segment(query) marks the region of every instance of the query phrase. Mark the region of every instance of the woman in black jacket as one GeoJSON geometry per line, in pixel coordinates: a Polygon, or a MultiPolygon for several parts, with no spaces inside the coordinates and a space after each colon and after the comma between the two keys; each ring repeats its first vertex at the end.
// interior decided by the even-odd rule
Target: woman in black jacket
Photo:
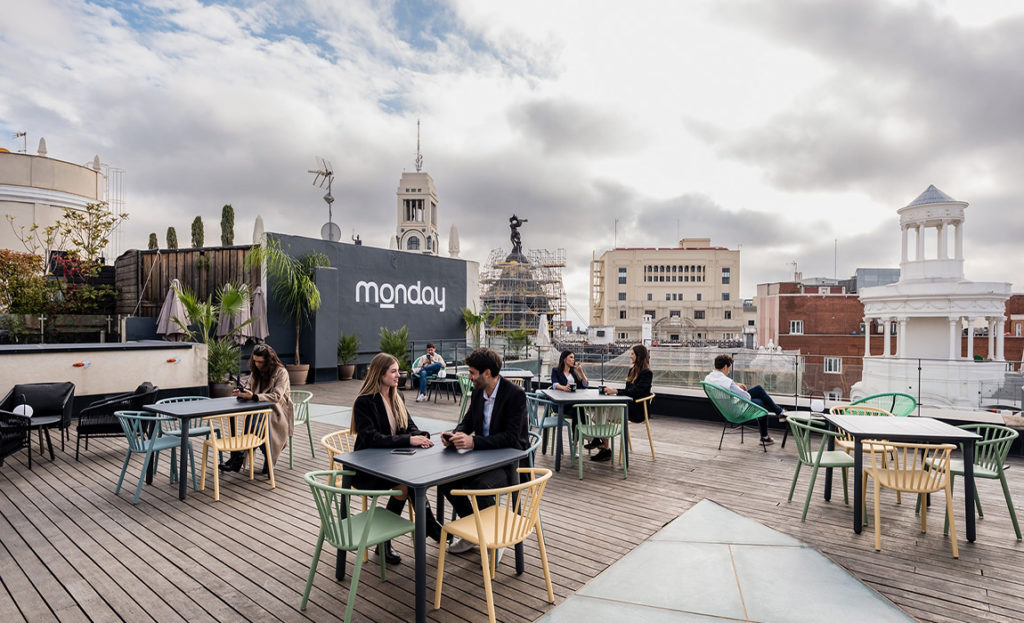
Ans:
{"type": "MultiPolygon", "coordinates": [[[[635,401],[651,395],[653,376],[649,363],[650,359],[648,349],[642,344],[633,346],[630,352],[630,357],[632,365],[627,376],[625,388],[619,391],[613,388],[605,388],[605,393],[611,395],[622,395],[629,396],[634,401],[628,405],[628,416],[630,421],[635,423],[644,421],[643,406],[635,401]]],[[[605,439],[601,443],[601,450],[590,458],[595,461],[610,461],[611,455],[609,440],[605,439]]]]}
{"type": "MultiPolygon", "coordinates": [[[[433,446],[429,433],[419,430],[409,415],[397,386],[399,377],[399,363],[393,356],[380,352],[371,361],[366,378],[353,407],[352,425],[356,433],[354,449],[414,447],[429,448],[433,446]]],[[[357,471],[353,479],[353,488],[373,490],[398,489],[402,494],[390,498],[387,504],[387,510],[400,515],[409,496],[408,488],[404,485],[395,485],[379,477],[357,471]]],[[[427,519],[428,535],[436,540],[440,539],[440,527],[427,507],[427,519]]],[[[402,559],[392,551],[390,540],[384,544],[385,559],[390,564],[398,564],[402,559]]]]}

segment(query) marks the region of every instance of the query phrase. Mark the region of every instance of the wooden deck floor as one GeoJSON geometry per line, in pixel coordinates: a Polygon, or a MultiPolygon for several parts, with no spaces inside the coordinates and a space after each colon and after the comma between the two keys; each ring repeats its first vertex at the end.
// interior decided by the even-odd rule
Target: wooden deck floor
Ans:
{"type": "MultiPolygon", "coordinates": [[[[123,440],[95,440],[79,462],[67,451],[52,462],[39,456],[30,472],[23,453],[7,460],[0,474],[0,621],[136,621],[333,620],[343,615],[348,584],[333,580],[333,552],[322,558],[308,610],[297,610],[318,527],[311,496],[300,478],[305,471],[326,467],[324,456],[310,457],[308,444],[297,432],[295,470],[287,469],[287,450],[279,464],[275,491],[264,478],[251,482],[235,474],[222,481],[222,500],[214,504],[210,489],[180,502],[166,477],[167,457],[163,457],[159,482],[144,489],[140,505],[132,506],[130,491],[112,492],[123,456],[123,440]]],[[[703,497],[812,545],[921,621],[1024,621],[1024,547],[1015,540],[998,483],[979,481],[986,517],[978,522],[978,542],[963,542],[962,498],[957,496],[961,559],[954,560],[941,530],[942,495],[935,496],[928,534],[920,535],[911,503],[897,505],[891,494],[883,502],[883,551],[875,553],[870,528],[855,536],[850,512],[837,492],[832,503],[824,503],[818,490],[805,523],[799,521],[801,504],[786,502],[796,448],[771,446],[765,455],[749,436],[745,445],[730,436],[718,452],[719,425],[660,416],[652,422],[658,459],[652,462],[644,433],[634,428],[634,457],[627,481],[607,464],[586,464],[582,482],[567,468],[551,480],[542,508],[557,604],[703,497]]],[[[412,544],[407,536],[395,543],[405,562],[389,569],[387,584],[369,566],[360,583],[356,621],[407,621],[412,619],[412,544]]],[[[497,616],[500,621],[533,621],[548,609],[536,546],[527,542],[527,573],[516,578],[511,557],[502,561],[495,586],[497,616]]],[[[477,555],[448,556],[443,608],[430,614],[432,621],[487,620],[477,555]]],[[[310,386],[318,403],[351,405],[357,382],[310,386]]],[[[453,420],[458,411],[451,404],[411,404],[412,415],[453,420]]],[[[1011,459],[1011,490],[1019,505],[1024,498],[1024,461],[1011,459]]],[[[125,486],[132,491],[141,462],[137,457],[129,468],[125,486]]],[[[432,596],[436,551],[429,549],[428,590],[432,596]]],[[[316,438],[334,430],[329,425],[313,423],[316,438]]],[[[540,456],[538,465],[552,467],[551,456],[540,456]]],[[[796,499],[808,480],[802,476],[796,499]]]]}

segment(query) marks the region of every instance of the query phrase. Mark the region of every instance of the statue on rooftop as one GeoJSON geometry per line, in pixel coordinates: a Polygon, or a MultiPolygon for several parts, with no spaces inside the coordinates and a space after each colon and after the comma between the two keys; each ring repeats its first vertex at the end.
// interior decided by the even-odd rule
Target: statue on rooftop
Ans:
{"type": "Polygon", "coordinates": [[[519,219],[514,213],[509,220],[509,226],[511,231],[510,236],[510,240],[512,244],[512,251],[506,260],[525,261],[525,257],[522,252],[522,243],[519,229],[524,223],[528,222],[528,219],[519,219]]]}

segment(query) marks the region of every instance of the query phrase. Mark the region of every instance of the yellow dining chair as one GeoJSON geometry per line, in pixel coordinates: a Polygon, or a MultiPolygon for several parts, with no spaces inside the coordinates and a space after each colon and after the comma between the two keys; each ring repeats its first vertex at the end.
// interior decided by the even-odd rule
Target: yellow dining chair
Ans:
{"type": "MultiPolygon", "coordinates": [[[[917,494],[920,500],[927,494],[944,491],[946,499],[946,515],[949,526],[953,557],[959,558],[950,481],[950,452],[957,447],[952,444],[920,444],[891,442],[886,444],[871,444],[871,466],[864,469],[862,497],[866,502],[867,481],[870,476],[874,481],[875,550],[880,551],[881,547],[880,506],[879,501],[880,489],[885,488],[917,494]]],[[[921,503],[921,532],[926,534],[927,505],[921,503]]]]}
{"type": "MultiPolygon", "coordinates": [[[[643,405],[644,415],[644,423],[646,427],[652,456],[652,460],[656,460],[655,453],[649,420],[649,406],[655,397],[654,392],[645,398],[637,399],[635,402],[643,405]]],[[[629,452],[632,454],[633,450],[631,440],[631,436],[627,437],[628,441],[629,452]]]]}
{"type": "MultiPolygon", "coordinates": [[[[203,442],[202,473],[200,483],[200,491],[205,490],[206,473],[209,450],[213,451],[215,458],[218,452],[246,451],[249,470],[249,479],[254,480],[254,450],[261,447],[265,449],[271,489],[275,487],[274,467],[272,462],[268,423],[270,415],[269,411],[246,412],[212,416],[205,419],[216,433],[203,442]]],[[[219,502],[219,470],[215,461],[213,467],[214,500],[219,502]]]]}
{"type": "MultiPolygon", "coordinates": [[[[545,486],[552,474],[551,470],[539,468],[519,468],[517,473],[530,475],[531,479],[514,486],[483,490],[453,490],[450,494],[468,496],[473,510],[473,514],[445,524],[442,528],[441,543],[445,543],[449,533],[479,546],[486,601],[490,623],[495,623],[494,603],[491,582],[495,575],[495,557],[498,549],[510,547],[522,542],[536,530],[539,550],[549,603],[555,602],[541,524],[539,520],[540,503],[545,486]],[[480,497],[495,497],[494,505],[481,509],[479,503],[480,497]]],[[[438,559],[434,609],[440,609],[446,552],[446,547],[441,547],[438,559]]]]}

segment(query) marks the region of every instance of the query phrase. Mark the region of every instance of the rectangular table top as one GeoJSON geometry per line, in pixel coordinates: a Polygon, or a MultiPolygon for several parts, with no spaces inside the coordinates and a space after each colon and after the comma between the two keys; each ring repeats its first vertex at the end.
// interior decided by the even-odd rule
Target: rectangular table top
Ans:
{"type": "Polygon", "coordinates": [[[143,407],[147,411],[173,417],[184,418],[205,417],[224,414],[271,410],[275,403],[267,402],[259,402],[240,400],[234,397],[209,399],[172,403],[147,405],[143,407]]]}
{"type": "Polygon", "coordinates": [[[597,389],[580,389],[574,392],[552,389],[543,389],[540,393],[544,394],[548,399],[557,404],[627,404],[633,402],[632,397],[621,395],[604,395],[597,389]]]}
{"type": "Polygon", "coordinates": [[[826,413],[823,418],[855,437],[864,437],[883,438],[888,441],[915,440],[923,440],[956,442],[982,439],[977,434],[932,418],[912,417],[896,417],[837,415],[826,413]]]}
{"type": "Polygon", "coordinates": [[[353,469],[380,477],[395,483],[415,487],[428,487],[489,470],[524,458],[528,455],[528,451],[511,448],[471,451],[463,453],[445,448],[440,443],[430,448],[415,448],[416,453],[412,455],[391,454],[391,448],[369,448],[349,453],[335,454],[335,460],[341,462],[346,469],[353,469]]]}
{"type": "Polygon", "coordinates": [[[513,369],[504,369],[499,372],[499,375],[506,378],[510,378],[533,379],[535,375],[531,371],[523,369],[513,369]]]}

